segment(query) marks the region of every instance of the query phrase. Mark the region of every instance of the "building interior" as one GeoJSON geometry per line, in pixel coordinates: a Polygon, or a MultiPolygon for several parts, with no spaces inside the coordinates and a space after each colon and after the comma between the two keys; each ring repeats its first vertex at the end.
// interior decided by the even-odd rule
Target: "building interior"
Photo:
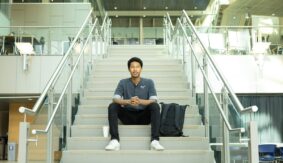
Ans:
{"type": "Polygon", "coordinates": [[[149,162],[185,162],[189,160],[193,162],[228,163],[283,162],[283,80],[281,71],[283,67],[283,4],[281,0],[104,0],[0,0],[0,162],[6,163],[15,162],[25,163],[58,162],[114,162],[122,162],[143,159],[149,162]],[[119,80],[129,75],[126,66],[127,58],[137,56],[143,59],[145,64],[143,73],[146,78],[153,78],[156,84],[157,92],[160,97],[160,102],[185,104],[191,106],[187,108],[183,130],[185,137],[162,137],[160,141],[164,144],[166,150],[162,153],[148,152],[148,147],[143,145],[147,141],[149,129],[132,126],[121,126],[121,138],[122,149],[112,156],[103,149],[110,137],[101,134],[101,127],[108,125],[106,111],[119,80]],[[138,136],[135,132],[144,136],[138,136]]]}

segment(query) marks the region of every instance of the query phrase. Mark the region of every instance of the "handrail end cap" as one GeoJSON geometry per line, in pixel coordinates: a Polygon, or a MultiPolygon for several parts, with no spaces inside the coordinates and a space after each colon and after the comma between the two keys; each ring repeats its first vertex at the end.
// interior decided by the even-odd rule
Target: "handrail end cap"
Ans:
{"type": "Polygon", "coordinates": [[[257,112],[258,111],[258,107],[254,105],[253,107],[252,105],[252,110],[253,112],[257,112]]]}
{"type": "Polygon", "coordinates": [[[19,108],[19,112],[21,113],[25,113],[26,108],[22,106],[19,108]]]}
{"type": "Polygon", "coordinates": [[[32,132],[33,136],[34,135],[37,133],[35,129],[33,129],[32,132]]]}

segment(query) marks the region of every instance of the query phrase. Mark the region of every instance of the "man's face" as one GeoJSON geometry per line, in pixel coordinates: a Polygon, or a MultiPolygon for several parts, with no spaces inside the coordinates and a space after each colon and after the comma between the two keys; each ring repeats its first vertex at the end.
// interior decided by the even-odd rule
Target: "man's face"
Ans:
{"type": "Polygon", "coordinates": [[[129,69],[129,71],[131,75],[132,78],[139,78],[140,76],[140,74],[142,70],[142,68],[139,62],[137,62],[133,61],[135,62],[131,62],[129,69]]]}

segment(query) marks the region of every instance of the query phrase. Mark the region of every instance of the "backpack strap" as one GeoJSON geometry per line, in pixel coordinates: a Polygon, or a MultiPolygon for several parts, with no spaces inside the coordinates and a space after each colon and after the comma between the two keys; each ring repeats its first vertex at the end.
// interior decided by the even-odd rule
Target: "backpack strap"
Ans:
{"type": "MultiPolygon", "coordinates": [[[[187,106],[190,106],[188,105],[182,105],[182,106],[178,104],[174,103],[173,103],[175,111],[175,126],[178,130],[182,130],[181,128],[180,119],[179,120],[181,113],[182,115],[183,110],[186,110],[187,106]]],[[[184,136],[183,133],[179,136],[184,136]]],[[[184,123],[184,120],[183,121],[184,123]]]]}
{"type": "Polygon", "coordinates": [[[168,105],[164,105],[166,104],[162,102],[160,103],[162,106],[162,111],[161,124],[165,123],[167,113],[171,105],[172,104],[168,105]]]}
{"type": "Polygon", "coordinates": [[[174,104],[175,116],[175,126],[179,131],[181,127],[180,126],[179,120],[180,110],[181,109],[179,104],[174,103],[173,106],[174,104]]]}

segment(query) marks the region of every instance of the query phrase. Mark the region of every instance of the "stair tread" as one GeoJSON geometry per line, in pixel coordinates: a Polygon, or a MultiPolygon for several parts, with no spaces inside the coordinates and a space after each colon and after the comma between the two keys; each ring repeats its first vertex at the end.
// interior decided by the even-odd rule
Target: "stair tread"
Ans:
{"type": "Polygon", "coordinates": [[[162,151],[146,150],[128,150],[110,151],[105,151],[104,149],[102,150],[71,150],[65,151],[63,152],[78,153],[82,153],[80,152],[86,153],[104,154],[103,153],[120,154],[124,153],[131,154],[157,154],[155,153],[162,154],[172,154],[189,153],[195,153],[210,152],[214,152],[208,149],[207,150],[203,150],[188,149],[180,150],[166,150],[162,151]]]}
{"type": "MultiPolygon", "coordinates": [[[[76,116],[88,118],[91,117],[102,118],[106,118],[109,116],[106,114],[77,114],[76,116]]],[[[185,118],[189,118],[190,116],[190,118],[195,117],[202,117],[198,114],[187,114],[189,113],[185,114],[185,118]]]]}
{"type": "MultiPolygon", "coordinates": [[[[98,128],[100,129],[103,128],[101,127],[106,125],[93,125],[82,124],[84,125],[80,124],[74,124],[76,125],[72,125],[72,127],[85,128],[98,128]]],[[[149,128],[152,126],[148,125],[118,125],[120,129],[121,128],[149,128]]],[[[204,125],[185,125],[184,123],[183,129],[186,128],[195,128],[204,127],[204,125]]]]}
{"type": "MultiPolygon", "coordinates": [[[[188,136],[190,137],[164,137],[160,136],[160,141],[166,141],[170,140],[173,141],[171,140],[177,141],[175,140],[180,141],[194,141],[198,140],[196,141],[203,140],[208,140],[208,138],[206,137],[188,136]]],[[[107,138],[103,137],[98,137],[92,136],[94,137],[70,137],[69,139],[80,141],[78,140],[105,140],[109,141],[109,140],[108,136],[107,138]]],[[[152,138],[148,137],[120,137],[120,140],[149,140],[152,138]]]]}
{"type": "MultiPolygon", "coordinates": [[[[158,96],[159,101],[161,99],[192,99],[192,97],[186,96],[158,96]]],[[[89,95],[83,98],[88,98],[103,99],[112,99],[112,96],[95,96],[89,95]]]]}
{"type": "MultiPolygon", "coordinates": [[[[96,107],[97,108],[106,108],[104,107],[108,108],[108,107],[110,103],[108,104],[103,105],[105,104],[94,105],[96,104],[80,104],[79,107],[90,108],[96,107]]],[[[194,108],[199,106],[197,105],[191,105],[188,107],[194,107],[194,108]]]]}

